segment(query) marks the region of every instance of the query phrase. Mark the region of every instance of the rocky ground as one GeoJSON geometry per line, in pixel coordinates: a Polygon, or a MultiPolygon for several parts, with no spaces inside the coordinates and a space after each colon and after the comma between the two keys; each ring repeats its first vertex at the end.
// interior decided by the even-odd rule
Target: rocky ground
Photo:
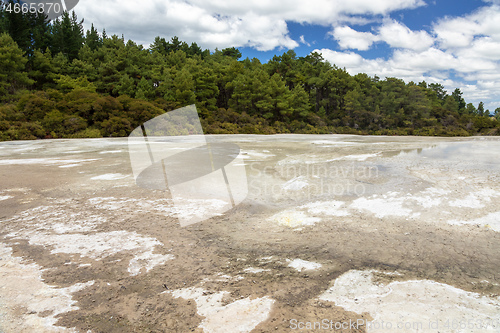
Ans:
{"type": "Polygon", "coordinates": [[[370,137],[342,135],[287,135],[265,136],[219,136],[213,139],[235,143],[242,149],[240,156],[248,175],[248,197],[233,209],[205,221],[181,227],[176,217],[196,209],[196,203],[178,210],[168,192],[137,187],[130,165],[127,139],[82,139],[0,143],[0,330],[7,332],[304,332],[332,331],[349,332],[499,332],[500,324],[500,210],[497,204],[500,197],[500,139],[468,138],[370,137]]]}

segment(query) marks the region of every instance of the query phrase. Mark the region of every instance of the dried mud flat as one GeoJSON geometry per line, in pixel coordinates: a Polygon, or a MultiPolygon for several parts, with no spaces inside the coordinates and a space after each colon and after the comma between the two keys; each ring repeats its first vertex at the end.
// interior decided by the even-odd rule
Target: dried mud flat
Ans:
{"type": "Polygon", "coordinates": [[[214,138],[239,144],[248,175],[249,192],[246,201],[222,215],[181,229],[175,214],[189,214],[198,209],[195,202],[183,212],[174,207],[168,193],[139,188],[132,175],[126,139],[56,140],[0,143],[0,332],[314,332],[323,331],[364,332],[500,332],[500,214],[500,140],[496,138],[440,138],[289,135],[265,136],[237,135],[214,138]]]}

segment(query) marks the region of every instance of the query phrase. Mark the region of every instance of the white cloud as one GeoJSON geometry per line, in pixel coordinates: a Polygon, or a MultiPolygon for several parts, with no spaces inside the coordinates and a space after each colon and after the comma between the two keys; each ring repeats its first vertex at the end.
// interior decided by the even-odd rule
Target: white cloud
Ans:
{"type": "Polygon", "coordinates": [[[435,33],[442,47],[447,48],[454,48],[469,47],[476,37],[488,36],[494,41],[500,42],[500,17],[500,6],[496,5],[483,7],[471,14],[461,17],[446,17],[438,21],[433,27],[435,33]]]}
{"type": "MultiPolygon", "coordinates": [[[[422,81],[441,83],[450,93],[457,87],[461,89],[466,100],[476,105],[482,100],[491,111],[500,106],[500,23],[500,6],[494,4],[479,9],[472,13],[461,17],[445,17],[436,22],[432,27],[432,34],[422,31],[412,31],[402,24],[393,20],[386,20],[378,29],[373,29],[373,33],[362,33],[345,26],[334,29],[332,34],[338,41],[341,48],[350,49],[367,50],[375,42],[385,42],[394,49],[392,55],[385,59],[366,59],[353,52],[338,52],[326,49],[316,51],[323,53],[324,58],[340,67],[345,67],[352,74],[362,72],[383,77],[397,77],[409,81],[422,81]]],[[[498,1],[487,1],[493,3],[498,3],[498,1]]]]}
{"type": "Polygon", "coordinates": [[[474,34],[478,29],[477,23],[462,18],[458,18],[446,21],[444,20],[434,27],[434,32],[435,32],[440,43],[441,47],[447,48],[462,47],[467,47],[472,42],[474,34]]]}
{"type": "MultiPolygon", "coordinates": [[[[453,51],[458,55],[465,58],[480,59],[487,61],[496,61],[500,60],[500,41],[496,41],[491,37],[479,37],[475,39],[471,44],[466,47],[461,48],[453,51]]],[[[492,69],[491,67],[486,69],[492,69]]]]}
{"type": "Polygon", "coordinates": [[[445,17],[434,24],[433,29],[441,48],[454,55],[459,62],[452,68],[467,81],[478,82],[474,85],[463,85],[464,98],[477,102],[481,100],[486,101],[486,107],[493,110],[500,105],[500,23],[500,1],[496,1],[486,1],[494,4],[493,5],[480,8],[473,13],[460,17],[445,17]]]}
{"type": "Polygon", "coordinates": [[[409,73],[405,68],[395,68],[393,62],[382,59],[366,59],[354,52],[340,52],[328,49],[318,49],[313,51],[322,54],[325,60],[341,68],[345,68],[350,74],[354,75],[358,73],[366,73],[372,76],[393,77],[406,78],[412,76],[414,72],[409,73]]]}
{"type": "Polygon", "coordinates": [[[331,33],[334,38],[338,41],[339,45],[342,49],[355,49],[363,51],[370,49],[373,43],[379,39],[374,34],[367,32],[359,32],[353,29],[348,26],[335,27],[333,32],[331,33]]]}
{"type": "Polygon", "coordinates": [[[403,48],[418,51],[426,50],[434,44],[434,39],[425,31],[412,31],[406,26],[396,21],[392,20],[384,23],[379,29],[379,38],[394,48],[403,48]]]}
{"type": "Polygon", "coordinates": [[[413,31],[403,24],[394,20],[386,20],[381,26],[376,29],[377,33],[365,32],[356,31],[347,25],[335,27],[331,34],[339,44],[340,48],[345,49],[356,49],[361,51],[365,51],[370,49],[373,43],[380,41],[387,43],[391,47],[409,49],[417,51],[423,51],[429,49],[434,43],[434,39],[430,34],[425,31],[413,31]]]}
{"type": "Polygon", "coordinates": [[[305,39],[304,35],[301,35],[300,38],[300,43],[304,44],[308,46],[311,46],[311,44],[305,40],[305,39]]]}
{"type": "Polygon", "coordinates": [[[399,77],[408,80],[444,83],[449,91],[459,86],[464,92],[464,97],[475,102],[479,98],[500,104],[500,39],[500,0],[484,0],[487,5],[468,15],[460,17],[445,17],[433,24],[430,32],[412,30],[402,23],[391,19],[381,20],[378,27],[369,32],[355,31],[350,25],[372,23],[398,10],[414,8],[427,5],[423,0],[312,0],[307,2],[300,0],[277,0],[273,1],[253,0],[151,0],[140,3],[134,0],[86,0],[79,3],[75,8],[79,18],[85,18],[84,26],[87,30],[92,22],[99,30],[106,28],[108,35],[117,34],[146,45],[152,42],[155,36],[171,37],[176,36],[189,43],[196,42],[204,48],[243,47],[247,46],[264,51],[282,48],[296,48],[300,43],[309,45],[303,36],[296,41],[291,38],[286,22],[293,22],[334,27],[332,35],[346,52],[320,49],[325,58],[341,67],[346,67],[351,73],[365,72],[371,75],[399,77]],[[396,49],[388,59],[366,59],[350,50],[366,51],[376,43],[383,42],[396,49]],[[452,73],[469,82],[451,81],[452,73]]]}
{"type": "Polygon", "coordinates": [[[407,82],[411,81],[420,82],[424,80],[428,83],[439,83],[444,85],[446,90],[450,93],[456,88],[461,89],[467,102],[471,102],[477,105],[480,101],[484,101],[487,109],[493,110],[500,106],[500,64],[473,61],[455,56],[448,52],[434,48],[421,52],[417,52],[410,50],[396,50],[389,59],[366,59],[354,52],[340,52],[328,49],[314,50],[322,55],[327,61],[341,68],[345,68],[351,74],[366,73],[372,76],[389,77],[395,77],[403,79],[407,82]],[[473,85],[462,81],[450,79],[450,71],[463,75],[464,80],[473,81],[479,80],[473,85]],[[493,70],[485,70],[490,66],[494,66],[493,70]]]}
{"type": "Polygon", "coordinates": [[[365,0],[353,0],[349,1],[335,0],[312,0],[308,1],[294,0],[277,0],[273,1],[251,0],[235,0],[231,1],[221,0],[191,0],[190,2],[211,12],[222,13],[229,15],[240,16],[251,11],[258,15],[279,17],[284,20],[299,22],[321,24],[326,25],[336,21],[340,15],[385,15],[396,10],[414,8],[425,5],[424,0],[383,0],[379,1],[365,0]]]}
{"type": "Polygon", "coordinates": [[[106,1],[88,0],[79,3],[75,10],[79,16],[85,18],[85,26],[87,30],[92,22],[99,29],[106,28],[107,34],[124,34],[126,39],[131,39],[140,44],[150,44],[158,34],[167,37],[176,36],[188,42],[196,42],[203,47],[213,49],[233,46],[238,47],[249,46],[264,51],[280,48],[295,48],[299,44],[290,38],[286,21],[292,22],[328,25],[341,21],[354,20],[363,21],[368,19],[362,16],[386,15],[395,10],[414,8],[426,4],[421,0],[384,0],[380,1],[366,0],[343,1],[339,0],[312,0],[308,2],[297,0],[279,0],[273,1],[251,0],[193,0],[189,1],[177,0],[151,0],[139,3],[134,0],[110,0],[106,1]]]}
{"type": "Polygon", "coordinates": [[[396,50],[391,58],[387,60],[381,58],[375,59],[366,59],[354,52],[339,52],[328,49],[315,50],[316,52],[321,53],[326,60],[333,64],[346,69],[349,73],[354,75],[361,72],[366,73],[372,76],[393,77],[401,78],[407,81],[417,81],[427,80],[431,77],[431,82],[437,82],[448,76],[444,75],[439,75],[441,71],[452,69],[454,64],[458,63],[458,60],[451,55],[444,53],[443,51],[432,48],[421,53],[409,50],[396,50]]]}

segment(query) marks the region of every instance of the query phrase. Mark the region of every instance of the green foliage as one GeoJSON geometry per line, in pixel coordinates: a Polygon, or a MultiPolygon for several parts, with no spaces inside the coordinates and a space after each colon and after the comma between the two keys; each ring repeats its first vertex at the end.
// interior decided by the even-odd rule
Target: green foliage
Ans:
{"type": "Polygon", "coordinates": [[[204,58],[211,53],[207,50],[202,50],[196,43],[192,43],[190,46],[185,42],[180,42],[177,36],[172,37],[171,41],[167,42],[164,38],[157,36],[155,39],[153,44],[151,44],[150,49],[153,52],[157,52],[163,55],[167,55],[174,52],[181,50],[189,57],[198,56],[204,58]]]}
{"type": "Polygon", "coordinates": [[[148,100],[152,98],[154,94],[153,88],[151,83],[143,77],[142,77],[137,86],[137,90],[135,96],[138,99],[144,100],[148,100]]]}
{"type": "Polygon", "coordinates": [[[8,98],[7,95],[15,93],[19,89],[24,88],[34,83],[28,76],[28,74],[25,70],[25,66],[28,60],[23,56],[23,52],[8,34],[4,33],[0,35],[0,98],[4,100],[8,98]]]}
{"type": "Polygon", "coordinates": [[[39,121],[43,120],[46,114],[56,109],[56,102],[48,97],[46,93],[42,91],[39,91],[32,94],[27,94],[22,97],[18,102],[17,107],[23,114],[25,119],[32,121],[39,121]]]}
{"type": "Polygon", "coordinates": [[[457,105],[460,112],[462,114],[466,107],[466,103],[462,96],[462,92],[461,91],[459,88],[456,88],[452,94],[452,96],[455,100],[458,105],[457,105]]]}
{"type": "Polygon", "coordinates": [[[96,88],[94,84],[88,81],[87,77],[85,76],[74,79],[68,76],[64,75],[60,75],[55,81],[57,85],[58,90],[65,92],[70,92],[74,90],[80,90],[90,92],[96,92],[96,88]]]}
{"type": "Polygon", "coordinates": [[[237,49],[233,47],[229,48],[226,48],[222,50],[222,55],[231,57],[237,60],[242,56],[241,52],[237,49]]]}
{"type": "Polygon", "coordinates": [[[485,116],[484,103],[481,101],[478,106],[477,110],[477,114],[482,117],[483,116],[485,116]]]}
{"type": "Polygon", "coordinates": [[[76,14],[72,11],[71,17],[68,12],[64,12],[62,16],[53,21],[51,27],[52,40],[51,47],[51,51],[55,54],[61,53],[70,60],[77,58],[80,49],[85,41],[83,27],[83,20],[78,21],[76,14]]]}
{"type": "Polygon", "coordinates": [[[84,42],[86,46],[88,46],[91,51],[94,51],[98,49],[102,46],[103,42],[102,38],[94,27],[92,23],[91,28],[91,29],[87,31],[84,42]]]}
{"type": "Polygon", "coordinates": [[[435,94],[438,100],[443,101],[447,94],[446,93],[443,86],[441,84],[431,83],[429,86],[429,87],[435,94]]]}
{"type": "Polygon", "coordinates": [[[125,118],[114,116],[107,120],[102,123],[102,132],[103,136],[120,137],[127,136],[133,129],[129,120],[125,118]]]}
{"type": "Polygon", "coordinates": [[[18,122],[10,124],[7,130],[0,133],[0,137],[4,138],[6,140],[27,140],[40,139],[45,137],[44,130],[40,124],[36,122],[18,122]]]}
{"type": "Polygon", "coordinates": [[[71,138],[101,138],[102,136],[101,131],[97,129],[89,128],[87,128],[83,130],[74,134],[69,135],[68,137],[71,138]]]}
{"type": "MultiPolygon", "coordinates": [[[[441,84],[405,82],[397,78],[380,79],[362,73],[352,76],[345,70],[327,62],[316,52],[300,58],[291,49],[263,64],[257,59],[238,60],[242,54],[236,47],[213,51],[203,50],[195,43],[188,44],[174,37],[169,40],[158,36],[148,49],[122,37],[98,32],[93,25],[85,34],[75,13],[66,13],[51,24],[42,16],[4,13],[0,8],[0,99],[0,140],[29,139],[55,137],[74,137],[125,136],[142,123],[171,110],[196,103],[205,132],[214,134],[249,133],[263,134],[286,133],[330,133],[396,135],[495,135],[500,132],[500,108],[495,109],[495,119],[490,119],[482,101],[478,107],[466,103],[457,87],[450,96],[441,84]]],[[[188,134],[176,128],[170,128],[180,134],[188,134]]]]}
{"type": "Polygon", "coordinates": [[[17,12],[13,10],[6,11],[7,5],[14,9],[14,4],[21,4],[20,0],[0,2],[0,33],[8,33],[24,53],[30,58],[33,54],[34,50],[39,49],[44,49],[49,46],[50,42],[49,25],[45,15],[39,14],[17,12]]]}
{"type": "Polygon", "coordinates": [[[466,106],[465,114],[474,115],[476,115],[477,114],[477,110],[473,104],[472,103],[468,103],[466,106]]]}
{"type": "Polygon", "coordinates": [[[447,96],[445,99],[444,103],[443,108],[449,111],[456,113],[458,113],[459,109],[459,104],[453,96],[447,96]]]}

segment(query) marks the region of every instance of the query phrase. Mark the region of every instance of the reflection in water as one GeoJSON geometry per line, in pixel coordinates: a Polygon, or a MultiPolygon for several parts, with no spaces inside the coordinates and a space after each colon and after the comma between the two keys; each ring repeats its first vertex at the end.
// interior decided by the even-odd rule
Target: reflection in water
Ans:
{"type": "Polygon", "coordinates": [[[500,141],[487,141],[485,142],[462,142],[442,143],[426,148],[422,148],[410,150],[403,150],[397,155],[417,156],[421,158],[427,158],[437,160],[463,162],[473,162],[479,164],[487,165],[488,167],[500,169],[500,141]]]}

